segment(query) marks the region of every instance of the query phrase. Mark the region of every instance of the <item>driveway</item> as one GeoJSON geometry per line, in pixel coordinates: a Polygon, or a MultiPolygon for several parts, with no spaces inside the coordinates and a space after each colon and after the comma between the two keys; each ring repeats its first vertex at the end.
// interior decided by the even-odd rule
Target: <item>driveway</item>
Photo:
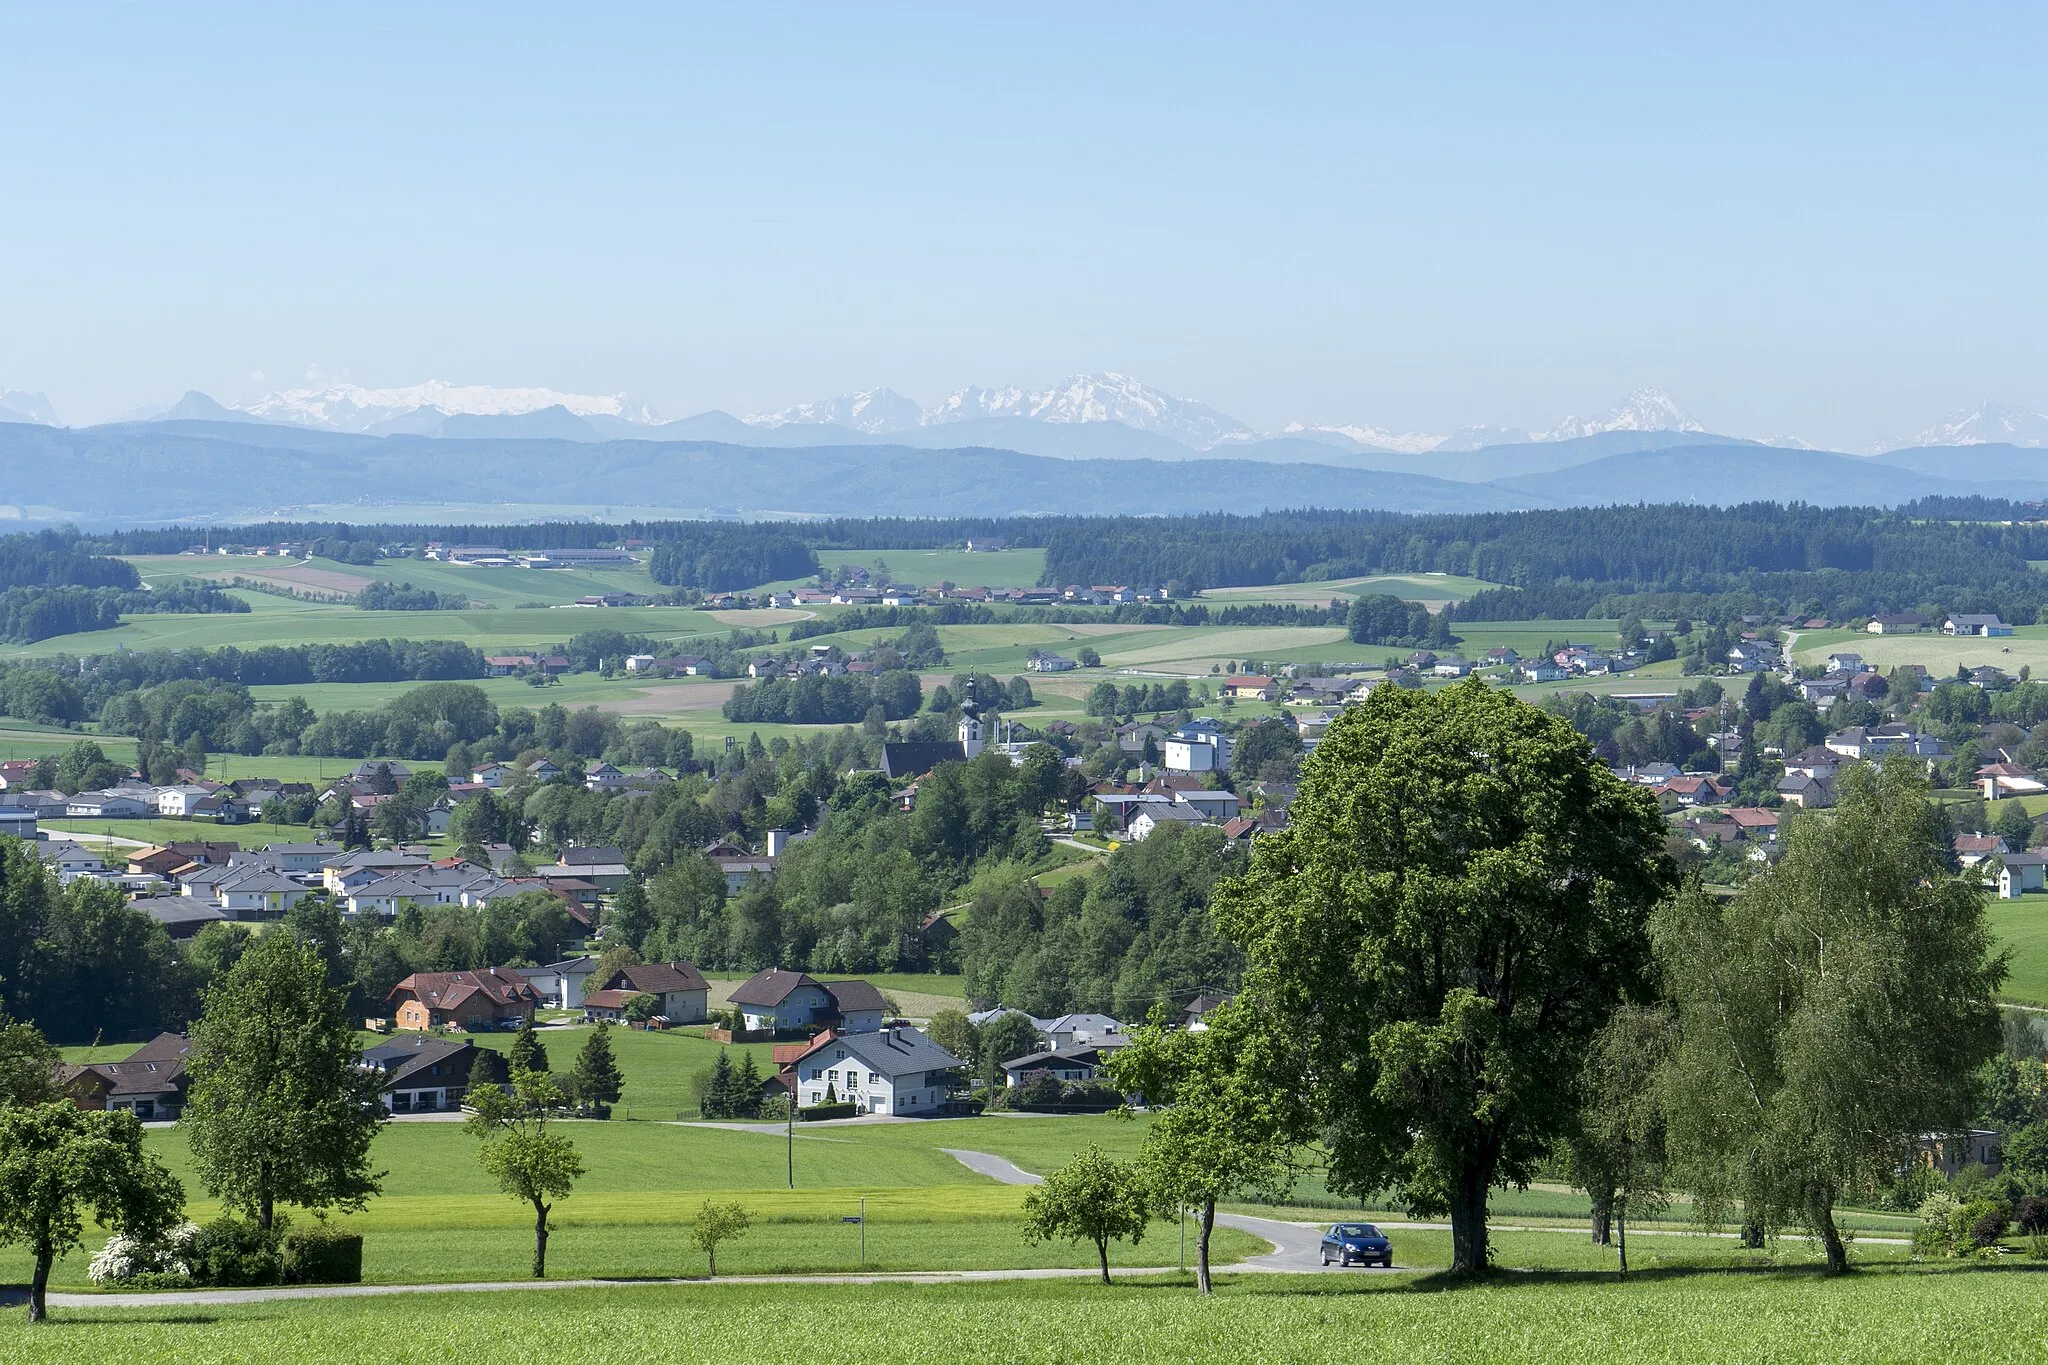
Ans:
{"type": "MultiPolygon", "coordinates": [[[[1218,1213],[1216,1222],[1271,1242],[1273,1251],[1250,1257],[1230,1269],[1293,1273],[1318,1273],[1342,1268],[1324,1266],[1320,1253],[1322,1225],[1309,1225],[1229,1213],[1218,1213]]],[[[974,1171],[1006,1185],[1032,1185],[1043,1183],[1042,1178],[997,1155],[970,1150],[940,1149],[974,1171]]]]}

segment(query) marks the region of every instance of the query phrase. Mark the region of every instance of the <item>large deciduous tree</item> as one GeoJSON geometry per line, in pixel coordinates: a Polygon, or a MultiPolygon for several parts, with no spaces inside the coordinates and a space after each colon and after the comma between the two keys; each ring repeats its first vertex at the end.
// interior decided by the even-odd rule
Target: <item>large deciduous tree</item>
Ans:
{"type": "Polygon", "coordinates": [[[155,1156],[142,1150],[142,1128],[132,1112],[82,1111],[70,1102],[0,1107],[0,1244],[23,1242],[34,1260],[27,1316],[32,1323],[45,1320],[47,1282],[55,1260],[80,1245],[85,1211],[114,1231],[149,1240],[176,1223],[183,1206],[183,1188],[155,1156]]]}
{"type": "Polygon", "coordinates": [[[1218,895],[1217,920],[1247,950],[1246,1003],[1277,1056],[1287,1053],[1313,1122],[1298,1133],[1328,1142],[1332,1188],[1360,1194],[1394,1187],[1417,1214],[1451,1214],[1454,1271],[1478,1272],[1488,1264],[1486,1220],[1490,1188],[1527,1181],[1553,1141],[1571,1129],[1584,1050],[1620,1002],[1646,992],[1650,955],[1647,918],[1674,878],[1655,801],[1612,776],[1566,723],[1475,680],[1437,693],[1383,687],[1339,720],[1306,764],[1290,827],[1258,842],[1248,875],[1218,895]]]}
{"type": "Polygon", "coordinates": [[[183,1119],[201,1180],[231,1209],[253,1212],[262,1227],[271,1227],[276,1203],[288,1202],[307,1209],[359,1209],[381,1186],[368,1161],[371,1143],[385,1118],[378,1073],[359,1065],[360,1045],[346,1013],[346,992],[327,985],[327,967],[317,948],[289,932],[275,932],[258,939],[207,994],[203,1013],[192,1029],[191,1086],[183,1119]]]}
{"type": "Polygon", "coordinates": [[[1675,899],[1654,921],[1657,955],[1678,1015],[1679,1035],[1664,1084],[1675,1157],[1703,1215],[1717,1218],[1741,1204],[1746,1225],[1768,1229],[1803,1223],[1822,1239],[1831,1273],[1847,1270],[1847,1254],[1832,1213],[1845,1190],[1890,1181],[1924,1133],[1965,1129],[1977,1111],[1980,1065],[2000,1050],[2001,1029],[1993,997],[2007,970],[1988,924],[1981,887],[1949,869],[1947,829],[1912,761],[1896,757],[1881,767],[1853,766],[1841,776],[1836,810],[1795,816],[1784,834],[1784,860],[1726,902],[1696,891],[1675,899]]]}

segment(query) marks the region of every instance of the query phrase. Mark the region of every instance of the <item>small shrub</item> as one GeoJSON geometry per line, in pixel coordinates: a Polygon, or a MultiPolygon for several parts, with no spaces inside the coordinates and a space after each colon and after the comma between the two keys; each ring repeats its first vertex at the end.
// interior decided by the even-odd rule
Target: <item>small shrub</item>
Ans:
{"type": "Polygon", "coordinates": [[[361,1283],[363,1236],[323,1222],[307,1230],[290,1232],[283,1240],[283,1272],[288,1283],[361,1283]]]}
{"type": "Polygon", "coordinates": [[[281,1284],[284,1277],[283,1238],[286,1220],[278,1218],[268,1233],[254,1220],[224,1215],[201,1227],[193,1239],[189,1263],[192,1281],[203,1285],[229,1287],[281,1284]]]}
{"type": "Polygon", "coordinates": [[[1995,1247],[2002,1241],[2010,1225],[2010,1212],[2005,1204],[1993,1200],[1977,1200],[1964,1207],[1963,1216],[1969,1245],[1976,1249],[1995,1247]]]}
{"type": "Polygon", "coordinates": [[[2029,1195],[2020,1199],[2015,1209],[2015,1220],[2021,1232],[2036,1237],[2048,1234],[2048,1197],[2037,1195],[2029,1195]]]}
{"type": "Polygon", "coordinates": [[[1881,1201],[1884,1207],[1904,1212],[1915,1212],[1929,1196],[1947,1190],[1947,1181],[1939,1171],[1930,1166],[1916,1165],[1899,1177],[1898,1181],[1883,1194],[1881,1201]]]}
{"type": "Polygon", "coordinates": [[[190,1259],[194,1242],[200,1231],[197,1225],[188,1222],[173,1228],[159,1241],[147,1242],[125,1234],[112,1236],[88,1266],[88,1278],[94,1285],[138,1284],[147,1281],[167,1281],[172,1284],[183,1283],[190,1274],[190,1259]]]}
{"type": "Polygon", "coordinates": [[[1064,1091],[1063,1084],[1048,1071],[1040,1070],[1032,1072],[1022,1084],[1016,1087],[1011,1099],[1016,1107],[1055,1106],[1062,1102],[1064,1091]]]}
{"type": "Polygon", "coordinates": [[[825,1103],[799,1108],[798,1119],[802,1121],[818,1121],[853,1117],[858,1113],[857,1106],[849,1102],[825,1103]]]}
{"type": "Polygon", "coordinates": [[[1963,1206],[1952,1194],[1939,1190],[1924,1199],[1917,1211],[1919,1221],[1913,1235],[1913,1251],[1916,1256],[1933,1258],[1950,1257],[1957,1254],[1956,1224],[1963,1212],[1963,1206]]]}

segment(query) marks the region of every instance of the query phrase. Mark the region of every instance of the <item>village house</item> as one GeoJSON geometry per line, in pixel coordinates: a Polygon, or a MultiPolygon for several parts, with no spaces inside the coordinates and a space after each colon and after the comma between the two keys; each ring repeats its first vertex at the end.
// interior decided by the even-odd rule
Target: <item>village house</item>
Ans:
{"type": "Polygon", "coordinates": [[[826,1103],[828,1095],[865,1113],[897,1115],[936,1112],[944,1107],[964,1061],[937,1046],[921,1030],[907,1026],[822,1039],[792,1064],[799,1103],[806,1107],[826,1103]]]}
{"type": "Polygon", "coordinates": [[[90,1107],[132,1112],[143,1122],[176,1120],[182,1111],[189,1082],[185,1069],[191,1043],[183,1034],[161,1033],[122,1061],[60,1068],[58,1082],[75,1093],[93,1095],[90,1107]],[[76,1085],[83,1073],[93,1073],[103,1084],[76,1085]]]}
{"type": "Polygon", "coordinates": [[[1872,616],[1864,627],[1866,632],[1876,635],[1893,635],[1916,634],[1928,628],[1929,623],[1926,617],[1913,613],[1895,613],[1872,616]]]}
{"type": "Polygon", "coordinates": [[[2035,795],[2048,790],[2048,782],[2044,782],[2033,770],[2014,763],[2002,762],[1980,766],[1974,774],[1984,800],[1995,801],[2005,797],[2035,795]]]}
{"type": "Polygon", "coordinates": [[[1788,772],[1777,784],[1776,789],[1783,803],[1805,809],[1821,809],[1832,804],[1832,783],[1813,776],[1788,772]]]}
{"type": "Polygon", "coordinates": [[[1942,629],[1945,635],[1956,636],[1997,637],[2014,635],[2014,627],[2005,623],[1995,614],[1956,614],[1945,620],[1942,629]]]}
{"type": "Polygon", "coordinates": [[[421,1036],[385,1041],[363,1051],[361,1064],[383,1076],[381,1095],[386,1111],[395,1115],[459,1111],[481,1050],[472,1042],[421,1036]]]}
{"type": "Polygon", "coordinates": [[[1132,842],[1141,842],[1162,827],[1168,825],[1197,825],[1207,822],[1204,814],[1197,808],[1174,801],[1163,801],[1144,805],[1130,820],[1127,829],[1132,842]]]}
{"type": "Polygon", "coordinates": [[[1999,899],[2016,899],[2028,892],[2040,891],[2048,887],[2048,855],[2029,852],[2007,854],[2002,857],[1996,892],[1999,899]]]}
{"type": "Polygon", "coordinates": [[[634,996],[647,995],[655,999],[655,1014],[671,1025],[701,1023],[708,1019],[708,983],[693,963],[681,960],[668,963],[652,963],[621,967],[595,989],[586,991],[579,1003],[587,1019],[624,1022],[626,1005],[634,996]]]}
{"type": "Polygon", "coordinates": [[[583,955],[540,966],[514,969],[531,983],[541,995],[543,1007],[574,1009],[581,1003],[590,977],[595,974],[598,963],[597,957],[583,955]]]}
{"type": "Polygon", "coordinates": [[[2005,856],[2009,851],[2006,841],[2000,836],[1963,833],[1953,836],[1952,847],[1959,866],[1966,869],[1976,867],[1988,858],[2005,856]]]}
{"type": "Polygon", "coordinates": [[[409,974],[387,994],[390,1015],[400,1029],[423,1031],[441,1027],[477,1032],[517,1028],[530,1020],[541,1002],[538,990],[515,970],[492,967],[487,970],[409,974]]]}
{"type": "Polygon", "coordinates": [[[732,990],[728,1003],[741,1010],[747,1030],[789,1031],[828,1026],[848,1035],[879,1030],[888,1007],[879,990],[864,980],[820,982],[806,974],[768,968],[732,990]]]}
{"type": "Polygon", "coordinates": [[[1271,702],[1277,699],[1278,689],[1274,679],[1268,676],[1248,675],[1227,676],[1222,685],[1222,696],[1240,700],[1254,700],[1271,702]]]}

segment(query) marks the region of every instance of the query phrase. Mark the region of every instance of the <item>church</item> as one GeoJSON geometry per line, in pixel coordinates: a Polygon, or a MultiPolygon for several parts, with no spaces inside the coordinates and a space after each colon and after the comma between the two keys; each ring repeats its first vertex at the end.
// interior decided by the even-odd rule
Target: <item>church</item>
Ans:
{"type": "Polygon", "coordinates": [[[985,746],[985,724],[974,694],[973,681],[970,677],[966,687],[956,741],[915,741],[885,742],[883,749],[883,771],[890,780],[897,781],[918,777],[945,763],[966,761],[980,754],[985,746]]]}

